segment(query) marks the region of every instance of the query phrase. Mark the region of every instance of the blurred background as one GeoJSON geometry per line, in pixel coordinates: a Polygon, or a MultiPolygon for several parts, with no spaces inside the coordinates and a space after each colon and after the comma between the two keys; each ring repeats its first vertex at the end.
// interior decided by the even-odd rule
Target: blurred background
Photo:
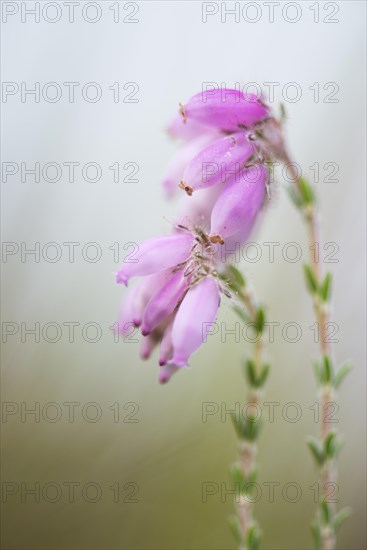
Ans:
{"type": "MultiPolygon", "coordinates": [[[[341,389],[336,420],[345,440],[339,463],[338,507],[352,506],[353,514],[340,531],[338,547],[345,550],[365,549],[365,284],[365,2],[353,2],[82,2],[2,2],[2,195],[3,275],[2,298],[2,493],[3,549],[133,549],[228,549],[236,547],[225,520],[233,511],[228,474],[229,464],[236,459],[237,442],[227,411],[243,404],[246,390],[240,367],[251,345],[219,330],[192,359],[192,368],[175,376],[168,386],[159,386],[156,356],[144,363],[139,358],[139,334],[117,343],[111,330],[126,290],[115,284],[113,274],[135,242],[169,231],[177,205],[165,202],[160,182],[175,147],[164,130],[179,105],[209,82],[230,87],[256,82],[267,94],[274,89],[273,109],[283,102],[288,115],[287,134],[292,153],[317,188],[322,212],[322,237],[329,246],[320,255],[334,277],[335,361],[352,361],[354,368],[341,389]],[[212,415],[202,417],[209,405],[212,415]]],[[[258,262],[250,261],[251,251],[241,265],[267,307],[269,320],[279,323],[267,352],[272,368],[264,400],[275,405],[274,422],[269,422],[269,407],[263,410],[265,423],[259,445],[260,491],[255,513],[264,531],[263,549],[312,549],[309,525],[315,509],[317,471],[305,444],[306,435],[319,433],[315,403],[318,397],[310,361],[318,356],[311,303],[304,290],[302,262],[308,253],[304,229],[285,192],[278,187],[255,238],[262,252],[258,262]],[[301,246],[302,258],[292,263],[286,256],[290,241],[301,246]],[[279,243],[270,262],[268,242],[279,243]],[[273,503],[269,497],[269,482],[275,487],[273,503]]],[[[230,330],[237,320],[226,302],[217,321],[230,330]]]]}

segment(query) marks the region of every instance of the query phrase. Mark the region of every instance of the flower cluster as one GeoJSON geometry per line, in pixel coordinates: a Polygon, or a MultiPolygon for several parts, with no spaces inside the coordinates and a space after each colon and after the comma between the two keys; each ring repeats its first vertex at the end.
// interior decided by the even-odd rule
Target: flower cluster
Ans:
{"type": "Polygon", "coordinates": [[[235,244],[244,243],[252,230],[265,198],[268,175],[266,148],[263,144],[262,136],[273,122],[268,107],[258,98],[235,90],[219,89],[196,94],[184,105],[180,105],[179,112],[169,127],[169,134],[183,143],[169,166],[163,184],[167,197],[183,191],[182,205],[172,234],[141,242],[133,263],[124,263],[116,276],[116,282],[127,285],[131,277],[142,277],[130,291],[122,307],[119,320],[119,330],[123,335],[131,331],[131,326],[140,327],[143,337],[140,355],[147,359],[156,345],[160,344],[159,363],[160,367],[159,382],[167,382],[175,371],[188,365],[189,356],[201,346],[208,328],[216,319],[221,292],[227,293],[220,276],[220,248],[224,245],[233,250],[235,244]]]}

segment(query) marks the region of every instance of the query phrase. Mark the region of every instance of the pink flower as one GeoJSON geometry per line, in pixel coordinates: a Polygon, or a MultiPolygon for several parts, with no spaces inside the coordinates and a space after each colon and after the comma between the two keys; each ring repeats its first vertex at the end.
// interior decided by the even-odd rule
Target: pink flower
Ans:
{"type": "Polygon", "coordinates": [[[169,363],[178,367],[187,366],[189,357],[200,347],[204,340],[206,333],[205,328],[211,325],[215,321],[220,301],[219,296],[219,286],[217,281],[209,276],[204,278],[191,288],[187,293],[176,315],[172,330],[172,334],[173,356],[169,363]]]}
{"type": "Polygon", "coordinates": [[[246,137],[244,130],[221,138],[213,142],[198,153],[187,166],[184,172],[180,187],[186,191],[188,195],[192,195],[193,191],[213,186],[221,182],[226,182],[229,178],[234,176],[239,180],[239,174],[244,166],[255,153],[254,145],[246,137]]]}
{"type": "Polygon", "coordinates": [[[241,234],[241,240],[245,240],[249,235],[256,217],[260,210],[264,200],[265,194],[267,175],[267,171],[263,165],[257,165],[243,171],[238,182],[234,177],[225,185],[214,206],[211,215],[211,241],[223,244],[228,237],[241,234]]]}
{"type": "MultiPolygon", "coordinates": [[[[136,326],[141,324],[141,331],[143,335],[141,350],[141,358],[149,358],[156,345],[160,344],[159,364],[166,367],[161,373],[160,378],[163,383],[179,368],[187,365],[190,356],[204,342],[203,331],[204,323],[211,324],[214,320],[218,309],[220,287],[216,272],[216,245],[211,244],[207,235],[198,228],[192,230],[177,228],[177,234],[147,241],[139,247],[139,251],[144,249],[145,253],[139,257],[144,266],[138,273],[144,277],[129,292],[121,312],[119,327],[124,334],[132,324],[136,326]],[[158,257],[162,270],[150,275],[153,263],[149,257],[152,253],[148,251],[150,245],[159,255],[163,246],[166,255],[158,257]],[[176,246],[167,246],[168,241],[176,246]],[[178,257],[183,261],[177,262],[178,257]]],[[[122,280],[127,282],[130,277],[138,274],[135,268],[133,273],[124,269],[118,273],[118,281],[122,280]]],[[[159,264],[154,264],[154,269],[159,264]]]]}
{"type": "Polygon", "coordinates": [[[183,144],[170,161],[163,179],[163,187],[166,198],[172,198],[177,192],[180,181],[182,181],[184,172],[186,167],[193,158],[206,146],[217,137],[218,133],[204,134],[200,135],[188,142],[183,144]]]}
{"type": "Polygon", "coordinates": [[[256,95],[250,94],[244,95],[241,91],[223,88],[214,90],[204,91],[192,96],[188,102],[181,108],[182,120],[183,124],[193,121],[226,131],[235,132],[241,127],[250,127],[269,116],[269,110],[256,95]]]}
{"type": "Polygon", "coordinates": [[[188,279],[184,275],[183,270],[181,269],[171,275],[170,279],[152,296],[145,308],[142,323],[141,329],[143,336],[146,336],[172,313],[183,297],[188,287],[188,279]]]}
{"type": "Polygon", "coordinates": [[[122,283],[127,286],[129,279],[134,276],[140,276],[149,275],[175,266],[181,262],[185,261],[190,255],[190,249],[193,243],[193,237],[188,233],[181,232],[177,234],[147,240],[138,246],[138,251],[130,258],[130,262],[123,265],[116,275],[116,282],[120,284],[122,283]]]}
{"type": "Polygon", "coordinates": [[[183,145],[170,164],[164,179],[165,194],[172,196],[179,186],[188,193],[182,195],[180,213],[176,217],[177,225],[172,235],[150,239],[140,244],[136,253],[117,271],[116,282],[127,285],[131,277],[143,277],[129,292],[120,314],[119,331],[125,335],[131,326],[140,326],[143,337],[140,352],[142,358],[149,358],[155,347],[159,345],[160,383],[166,383],[174,373],[187,366],[191,356],[202,344],[217,315],[221,291],[227,294],[218,275],[223,268],[222,243],[229,247],[224,263],[229,260],[233,245],[241,244],[249,237],[264,202],[267,177],[267,170],[263,160],[268,159],[271,143],[278,139],[271,122],[268,108],[256,97],[234,90],[222,89],[195,94],[181,109],[181,115],[174,120],[170,127],[170,134],[183,140],[183,145]]]}

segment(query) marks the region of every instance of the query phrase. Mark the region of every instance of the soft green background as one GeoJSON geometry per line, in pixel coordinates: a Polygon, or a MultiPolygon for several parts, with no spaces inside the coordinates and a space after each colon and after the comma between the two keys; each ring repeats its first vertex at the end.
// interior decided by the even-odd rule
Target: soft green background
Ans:
{"type": "MultiPolygon", "coordinates": [[[[339,243],[338,263],[329,264],[335,276],[333,317],[340,327],[335,352],[337,361],[353,360],[354,368],[340,394],[339,426],[346,443],[339,461],[339,506],[352,505],[353,515],[340,532],[339,550],[365,549],[365,344],[364,285],[365,265],[364,220],[365,189],[364,80],[364,2],[341,2],[338,25],[314,24],[308,3],[302,2],[304,16],[297,24],[288,24],[278,17],[271,25],[264,16],[257,24],[222,22],[217,17],[201,23],[201,2],[140,2],[139,25],[114,25],[107,7],[100,23],[21,24],[17,18],[3,26],[3,81],[100,82],[106,91],[113,82],[137,81],[140,87],[138,104],[114,104],[108,94],[98,103],[21,103],[16,97],[3,106],[5,139],[2,160],[17,162],[100,162],[105,172],[101,182],[22,183],[17,177],[3,185],[3,240],[32,243],[98,242],[104,250],[99,263],[84,262],[79,251],[73,264],[64,256],[57,264],[12,256],[3,267],[3,321],[21,323],[100,323],[103,338],[94,344],[83,341],[79,326],[73,343],[69,343],[66,327],[58,343],[21,341],[18,333],[3,345],[3,401],[30,407],[55,402],[62,406],[61,420],[53,423],[44,418],[9,416],[2,424],[2,479],[19,485],[19,491],[3,504],[2,548],[9,550],[85,550],[220,549],[235,547],[225,520],[233,511],[230,494],[222,503],[219,493],[202,502],[203,483],[228,483],[228,466],[236,457],[236,440],[229,418],[215,414],[202,423],[202,403],[214,402],[229,409],[245,399],[245,388],[239,365],[250,348],[245,342],[235,343],[230,335],[224,343],[218,333],[193,357],[191,370],[178,374],[167,387],[158,386],[156,359],[142,363],[135,343],[115,343],[108,327],[114,322],[124,290],[114,285],[111,273],[117,269],[109,247],[115,242],[134,242],[168,230],[174,207],[164,203],[159,188],[160,177],[173,149],[162,129],[179,102],[200,90],[202,81],[226,82],[299,82],[304,92],[300,102],[286,104],[290,120],[287,133],[295,156],[306,169],[314,163],[339,162],[339,183],[319,183],[324,240],[339,243]],[[57,483],[64,489],[59,502],[21,500],[20,483],[30,488],[35,484],[57,483]],[[140,165],[139,184],[113,184],[108,166],[133,161],[140,165]],[[337,82],[340,88],[338,104],[314,103],[308,87],[315,83],[337,82]],[[87,402],[97,402],[103,411],[100,421],[86,422],[80,411],[87,402]],[[80,489],[88,482],[100,484],[102,495],[97,503],[86,502],[80,489]],[[138,405],[137,424],[122,421],[132,409],[121,408],[130,401],[138,405]],[[131,481],[139,486],[138,503],[122,502],[132,489],[123,485],[131,481]],[[74,423],[69,423],[64,402],[78,402],[74,423]],[[64,482],[77,482],[75,502],[70,503],[64,482]],[[120,403],[121,421],[115,424],[110,406],[120,403]],[[121,488],[119,503],[114,502],[110,486],[118,482],[121,488]]],[[[317,399],[310,359],[318,354],[310,327],[314,322],[310,301],[303,291],[302,264],[285,262],[278,250],[291,240],[300,244],[306,259],[307,247],[302,226],[283,192],[277,191],[256,238],[259,243],[279,241],[274,264],[264,256],[259,263],[243,265],[262,299],[267,303],[269,319],[280,323],[297,322],[302,328],[302,337],[298,343],[287,343],[278,335],[267,351],[272,368],[265,400],[280,403],[273,423],[265,423],[259,450],[261,494],[255,513],[265,531],[264,549],[311,549],[312,543],[308,525],[314,513],[313,493],[316,471],[305,445],[306,435],[319,433],[310,408],[317,399]],[[287,422],[279,412],[289,402],[298,402],[303,414],[298,423],[287,422]],[[290,482],[298,483],[303,493],[298,503],[288,503],[280,492],[290,482]],[[280,483],[270,504],[264,482],[280,483]]],[[[231,329],[236,321],[226,302],[218,319],[231,329]]]]}

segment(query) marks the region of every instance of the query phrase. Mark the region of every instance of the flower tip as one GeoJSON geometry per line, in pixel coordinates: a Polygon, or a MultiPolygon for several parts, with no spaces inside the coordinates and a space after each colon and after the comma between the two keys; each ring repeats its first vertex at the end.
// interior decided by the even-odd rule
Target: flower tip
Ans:
{"type": "Polygon", "coordinates": [[[159,376],[159,383],[163,385],[169,382],[170,378],[170,376],[168,374],[164,373],[160,373],[159,376]]]}
{"type": "Polygon", "coordinates": [[[191,186],[186,185],[184,181],[181,181],[178,187],[186,192],[188,196],[192,196],[193,192],[193,190],[191,186]]]}
{"type": "Polygon", "coordinates": [[[223,245],[224,243],[224,242],[223,238],[219,235],[210,235],[210,241],[214,244],[219,244],[223,245]]]}
{"type": "MultiPolygon", "coordinates": [[[[144,328],[142,328],[141,331],[141,333],[144,337],[149,335],[152,332],[144,328]]],[[[138,324],[137,326],[139,326],[138,324]]]]}
{"type": "Polygon", "coordinates": [[[124,284],[127,288],[128,284],[128,280],[130,279],[120,272],[119,271],[116,275],[116,283],[119,284],[124,284]]]}

